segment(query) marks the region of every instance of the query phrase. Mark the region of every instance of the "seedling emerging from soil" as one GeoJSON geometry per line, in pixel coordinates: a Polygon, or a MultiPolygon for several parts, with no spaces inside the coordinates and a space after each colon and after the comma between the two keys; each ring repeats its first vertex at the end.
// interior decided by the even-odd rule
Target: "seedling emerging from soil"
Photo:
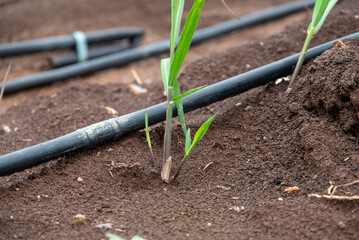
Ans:
{"type": "MultiPolygon", "coordinates": [[[[163,155],[161,176],[162,180],[168,183],[175,180],[179,174],[190,153],[194,147],[205,134],[217,114],[209,118],[199,129],[195,135],[193,142],[191,141],[190,129],[187,130],[185,122],[183,107],[181,99],[203,88],[204,86],[191,90],[181,95],[177,76],[183,63],[190,46],[192,38],[198,23],[202,8],[204,4],[204,0],[195,0],[192,8],[188,16],[179,41],[178,38],[183,10],[185,0],[171,0],[172,17],[172,21],[170,41],[170,58],[162,59],[161,64],[161,70],[164,87],[167,98],[166,125],[165,130],[163,155]],[[172,117],[172,112],[173,104],[176,104],[178,115],[186,141],[185,142],[185,154],[179,167],[174,175],[170,179],[170,174],[172,162],[171,149],[172,117]],[[176,50],[177,41],[179,43],[176,50]]],[[[146,127],[146,136],[151,150],[148,127],[146,127]]],[[[148,123],[148,117],[146,112],[145,117],[148,123]]]]}
{"type": "Polygon", "coordinates": [[[305,56],[307,49],[314,34],[316,34],[319,30],[320,29],[331,10],[338,1],[339,0],[317,0],[315,3],[314,9],[313,11],[312,20],[308,27],[307,32],[307,36],[305,42],[303,46],[302,51],[297,63],[293,74],[285,94],[289,95],[290,94],[292,90],[292,86],[301,69],[305,56]]]}

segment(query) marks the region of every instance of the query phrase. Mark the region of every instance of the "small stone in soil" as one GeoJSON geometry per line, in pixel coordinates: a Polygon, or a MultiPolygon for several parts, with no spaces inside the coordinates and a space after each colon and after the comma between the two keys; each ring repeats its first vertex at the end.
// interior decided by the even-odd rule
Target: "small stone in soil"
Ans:
{"type": "Polygon", "coordinates": [[[340,221],[338,223],[338,227],[342,230],[346,228],[346,226],[344,222],[340,221]]]}

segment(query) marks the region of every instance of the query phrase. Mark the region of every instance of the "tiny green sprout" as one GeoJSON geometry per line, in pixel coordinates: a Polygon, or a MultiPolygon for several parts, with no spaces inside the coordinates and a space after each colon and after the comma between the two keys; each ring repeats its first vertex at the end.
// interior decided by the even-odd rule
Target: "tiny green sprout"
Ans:
{"type": "Polygon", "coordinates": [[[148,120],[148,113],[146,108],[145,113],[145,123],[146,133],[146,137],[150,151],[151,158],[153,165],[154,167],[155,165],[155,161],[152,149],[150,137],[149,133],[148,120]]]}
{"type": "Polygon", "coordinates": [[[189,155],[198,142],[201,140],[209,128],[215,117],[219,114],[217,113],[211,117],[204,123],[202,125],[198,130],[195,135],[193,141],[191,145],[190,141],[191,142],[190,132],[189,130],[191,129],[188,129],[188,137],[186,134],[186,145],[185,147],[186,153],[181,162],[181,163],[176,172],[173,176],[171,180],[172,181],[176,180],[181,170],[189,155]]]}
{"type": "MultiPolygon", "coordinates": [[[[126,240],[126,239],[119,236],[115,234],[110,233],[106,233],[105,236],[110,239],[113,240],[126,240]]],[[[134,236],[130,239],[133,240],[146,240],[146,239],[141,237],[137,235],[134,236]]]]}
{"type": "Polygon", "coordinates": [[[314,34],[316,34],[319,30],[320,29],[331,10],[338,1],[339,0],[317,0],[314,7],[312,18],[312,20],[308,27],[307,32],[307,36],[301,52],[300,56],[298,60],[293,74],[285,94],[289,95],[290,94],[292,90],[292,86],[302,67],[306,52],[312,38],[314,34]]]}

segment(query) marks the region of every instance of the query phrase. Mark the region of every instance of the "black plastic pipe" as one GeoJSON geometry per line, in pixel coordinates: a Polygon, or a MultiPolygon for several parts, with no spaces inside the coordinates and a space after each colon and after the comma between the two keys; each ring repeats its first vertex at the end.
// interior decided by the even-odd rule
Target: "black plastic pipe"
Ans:
{"type": "MultiPolygon", "coordinates": [[[[119,43],[103,46],[90,48],[88,51],[88,59],[92,59],[110,54],[118,52],[135,47],[135,44],[134,44],[130,42],[122,42],[124,43],[119,43]]],[[[76,63],[78,62],[78,55],[75,53],[68,53],[63,55],[55,56],[50,58],[50,64],[54,67],[60,67],[76,63]]]]}
{"type": "MultiPolygon", "coordinates": [[[[32,146],[24,149],[0,156],[0,176],[11,174],[56,158],[70,152],[99,144],[122,136],[132,131],[138,130],[145,127],[145,109],[144,109],[116,118],[114,118],[91,125],[55,139],[32,146]]],[[[283,59],[250,71],[206,87],[184,98],[183,99],[184,112],[188,112],[235,95],[242,93],[251,89],[268,83],[282,77],[287,76],[292,73],[300,54],[299,53],[283,59]]],[[[149,120],[149,124],[154,124],[165,120],[166,114],[166,102],[164,102],[147,108],[149,120]]],[[[336,40],[327,43],[308,50],[305,61],[315,58],[330,48],[336,40]]],[[[340,39],[347,39],[359,37],[359,32],[340,39]]],[[[176,108],[174,104],[173,115],[177,116],[176,108]]]]}
{"type": "MultiPolygon", "coordinates": [[[[22,77],[8,81],[5,88],[4,93],[10,93],[66,79],[86,75],[98,71],[123,65],[135,61],[166,52],[169,52],[170,47],[169,40],[165,40],[159,42],[135,48],[112,54],[80,63],[74,64],[57,69],[25,77],[22,77]]],[[[298,11],[304,10],[307,6],[310,7],[314,6],[316,0],[305,0],[306,5],[305,5],[303,1],[298,1],[284,4],[244,16],[239,19],[235,19],[218,24],[205,28],[197,30],[194,35],[192,42],[192,44],[197,44],[201,42],[239,29],[243,29],[267,21],[282,17],[298,11]]]]}
{"type": "MultiPolygon", "coordinates": [[[[47,51],[58,50],[56,49],[72,48],[76,46],[75,40],[72,35],[63,35],[65,36],[60,36],[44,38],[32,40],[22,41],[4,44],[0,44],[0,57],[7,57],[38,52],[47,51]]],[[[123,39],[126,38],[133,38],[143,35],[143,30],[139,28],[117,28],[98,31],[86,33],[87,44],[91,44],[100,43],[123,39]]]]}

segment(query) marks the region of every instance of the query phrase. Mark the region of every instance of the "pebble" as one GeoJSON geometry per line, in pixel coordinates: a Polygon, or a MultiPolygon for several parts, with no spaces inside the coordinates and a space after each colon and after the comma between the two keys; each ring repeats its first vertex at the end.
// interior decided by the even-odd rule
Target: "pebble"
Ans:
{"type": "Polygon", "coordinates": [[[253,107],[249,105],[247,106],[246,106],[244,110],[247,111],[253,107]]]}
{"type": "Polygon", "coordinates": [[[346,228],[346,224],[344,222],[340,221],[338,223],[338,227],[342,230],[346,228]]]}
{"type": "Polygon", "coordinates": [[[101,228],[110,229],[112,228],[112,224],[110,223],[104,223],[96,225],[97,228],[101,228]]]}

